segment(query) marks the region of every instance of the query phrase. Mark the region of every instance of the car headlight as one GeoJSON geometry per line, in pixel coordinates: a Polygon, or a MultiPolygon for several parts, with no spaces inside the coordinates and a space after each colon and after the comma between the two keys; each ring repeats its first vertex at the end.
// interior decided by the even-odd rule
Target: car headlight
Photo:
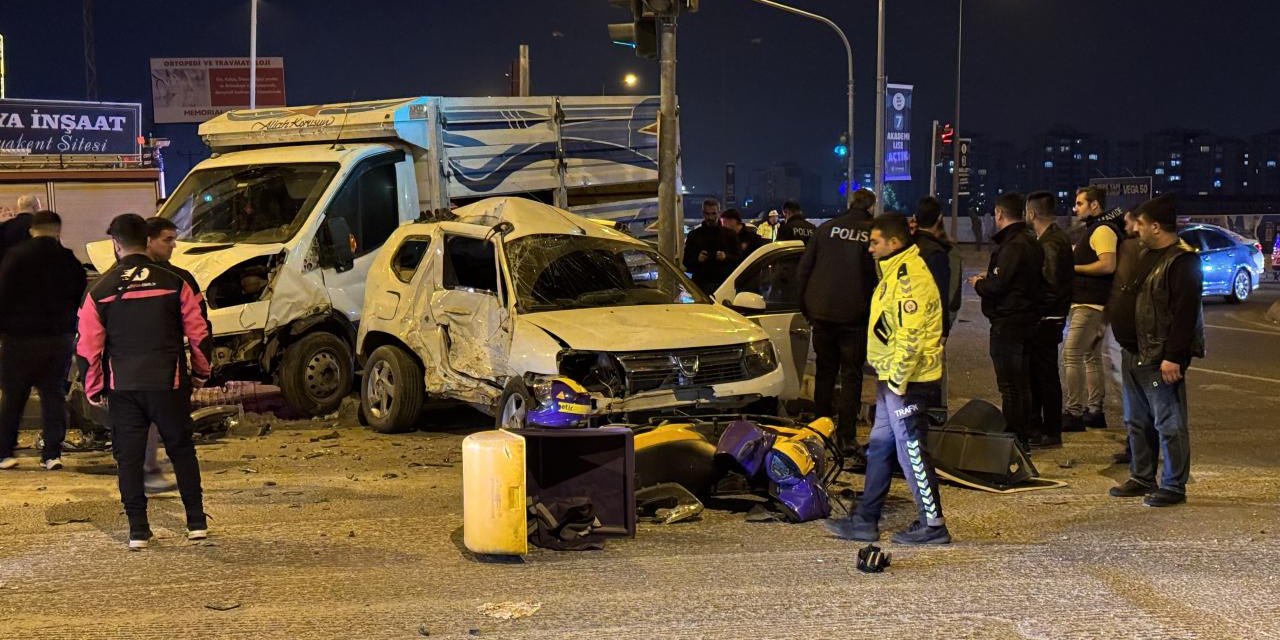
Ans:
{"type": "Polygon", "coordinates": [[[777,366],[777,359],[771,340],[765,339],[749,343],[746,347],[744,357],[745,370],[751,378],[762,376],[773,371],[777,366]]]}

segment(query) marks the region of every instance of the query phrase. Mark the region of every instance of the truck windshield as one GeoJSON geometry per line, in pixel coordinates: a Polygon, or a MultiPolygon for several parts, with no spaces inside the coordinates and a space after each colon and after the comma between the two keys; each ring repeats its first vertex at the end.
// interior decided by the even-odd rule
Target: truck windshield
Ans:
{"type": "Polygon", "coordinates": [[[179,240],[202,243],[236,243],[265,244],[286,242],[298,231],[337,171],[337,164],[271,164],[203,169],[193,172],[166,202],[159,215],[171,220],[179,229],[179,240]]]}
{"type": "Polygon", "coordinates": [[[600,238],[564,235],[533,235],[514,240],[506,245],[506,253],[515,283],[518,311],[525,313],[568,309],[636,305],[708,303],[708,298],[683,274],[673,268],[652,249],[636,244],[600,238]]]}

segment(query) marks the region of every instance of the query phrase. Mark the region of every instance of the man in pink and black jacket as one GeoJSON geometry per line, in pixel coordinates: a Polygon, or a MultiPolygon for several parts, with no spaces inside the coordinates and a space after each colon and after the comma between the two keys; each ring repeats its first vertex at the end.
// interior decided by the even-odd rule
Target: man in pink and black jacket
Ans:
{"type": "Polygon", "coordinates": [[[77,358],[89,400],[96,404],[107,403],[121,496],[130,527],[129,548],[143,549],[152,536],[147,515],[143,468],[148,429],[155,423],[171,460],[185,510],[189,540],[208,537],[199,468],[192,436],[191,393],[209,378],[211,335],[200,292],[175,270],[149,258],[146,253],[148,235],[146,221],[134,213],[115,217],[108,230],[120,260],[91,287],[79,311],[77,358]]]}

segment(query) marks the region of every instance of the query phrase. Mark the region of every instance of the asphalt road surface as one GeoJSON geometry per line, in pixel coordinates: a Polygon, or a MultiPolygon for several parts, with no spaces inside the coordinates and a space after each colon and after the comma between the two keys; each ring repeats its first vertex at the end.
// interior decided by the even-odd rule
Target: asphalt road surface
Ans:
{"type": "MultiPolygon", "coordinates": [[[[33,449],[22,450],[22,468],[0,473],[0,629],[11,638],[407,638],[420,637],[571,638],[1280,638],[1280,513],[1276,411],[1280,411],[1280,330],[1263,316],[1280,291],[1270,285],[1246,305],[1206,304],[1210,354],[1189,373],[1194,479],[1186,506],[1160,510],[1105,494],[1127,471],[1109,460],[1123,445],[1118,410],[1111,411],[1112,429],[1069,435],[1065,448],[1034,457],[1043,475],[1068,482],[1064,488],[1001,496],[944,485],[942,503],[956,543],[942,548],[905,548],[886,542],[894,563],[883,575],[864,575],[854,568],[857,545],[828,537],[820,524],[748,524],[741,513],[707,510],[698,521],[670,525],[642,525],[637,536],[592,553],[536,550],[519,562],[482,562],[461,545],[461,439],[488,422],[465,409],[435,412],[418,432],[395,436],[374,435],[348,419],[279,424],[265,436],[233,437],[200,448],[212,537],[204,544],[186,543],[177,495],[152,501],[152,523],[160,539],[144,552],[129,552],[109,455],[97,453],[68,454],[64,472],[39,471],[33,449]],[[539,604],[530,616],[505,621],[480,612],[484,604],[505,602],[539,604]]],[[[953,408],[970,398],[997,399],[976,299],[967,299],[950,346],[953,408]]],[[[915,513],[905,488],[896,480],[884,524],[886,532],[905,526],[915,513]]]]}

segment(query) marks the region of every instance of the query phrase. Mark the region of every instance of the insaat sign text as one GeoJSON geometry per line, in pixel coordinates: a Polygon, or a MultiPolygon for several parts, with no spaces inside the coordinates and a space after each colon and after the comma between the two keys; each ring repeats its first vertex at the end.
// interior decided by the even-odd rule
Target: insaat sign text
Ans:
{"type": "Polygon", "coordinates": [[[32,154],[85,154],[132,155],[140,153],[137,138],[140,131],[140,105],[132,104],[14,100],[0,100],[0,150],[21,151],[32,154]]]}

